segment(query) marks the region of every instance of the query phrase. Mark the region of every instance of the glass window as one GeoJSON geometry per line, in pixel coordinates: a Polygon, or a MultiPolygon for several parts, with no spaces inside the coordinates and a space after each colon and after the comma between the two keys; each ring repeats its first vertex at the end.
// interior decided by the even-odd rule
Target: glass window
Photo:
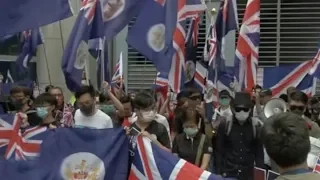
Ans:
{"type": "Polygon", "coordinates": [[[20,42],[19,34],[14,34],[16,35],[10,35],[0,38],[0,55],[12,55],[14,56],[19,54],[19,46],[20,42]]]}

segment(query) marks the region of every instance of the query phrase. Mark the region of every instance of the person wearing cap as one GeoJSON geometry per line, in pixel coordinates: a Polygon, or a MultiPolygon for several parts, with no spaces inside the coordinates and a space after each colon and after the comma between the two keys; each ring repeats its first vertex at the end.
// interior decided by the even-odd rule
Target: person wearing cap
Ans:
{"type": "Polygon", "coordinates": [[[212,120],[213,122],[219,118],[219,116],[223,116],[224,117],[232,115],[231,106],[230,108],[231,98],[230,94],[227,90],[223,90],[219,92],[219,98],[218,103],[219,101],[219,107],[215,109],[214,116],[213,114],[212,120]]]}
{"type": "Polygon", "coordinates": [[[263,114],[263,109],[265,105],[272,97],[272,91],[269,89],[262,89],[260,93],[256,93],[255,96],[255,106],[253,112],[253,117],[256,117],[262,120],[266,119],[265,118],[263,114]]]}
{"type": "Polygon", "coordinates": [[[219,174],[227,178],[235,178],[239,180],[253,180],[254,176],[254,166],[264,168],[264,160],[263,145],[260,136],[261,128],[262,126],[256,118],[252,118],[252,113],[251,113],[253,106],[251,99],[250,94],[245,92],[237,92],[231,106],[232,116],[227,117],[225,121],[221,121],[218,128],[216,139],[216,162],[215,173],[219,174]]]}

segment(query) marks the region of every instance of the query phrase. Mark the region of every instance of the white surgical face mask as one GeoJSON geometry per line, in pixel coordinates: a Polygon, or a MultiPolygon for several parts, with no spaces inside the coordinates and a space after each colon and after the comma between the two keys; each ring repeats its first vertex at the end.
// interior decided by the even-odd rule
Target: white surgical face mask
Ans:
{"type": "Polygon", "coordinates": [[[155,111],[151,110],[152,111],[147,111],[141,112],[142,117],[145,122],[151,122],[152,120],[156,120],[155,119],[156,114],[155,111]]]}
{"type": "Polygon", "coordinates": [[[238,112],[235,112],[235,118],[240,122],[244,122],[248,119],[250,111],[246,112],[242,111],[238,112]]]}

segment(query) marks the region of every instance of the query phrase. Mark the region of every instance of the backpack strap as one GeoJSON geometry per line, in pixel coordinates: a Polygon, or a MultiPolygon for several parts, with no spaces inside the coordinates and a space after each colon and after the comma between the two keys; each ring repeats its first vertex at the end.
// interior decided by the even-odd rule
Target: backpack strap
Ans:
{"type": "Polygon", "coordinates": [[[226,135],[228,136],[230,133],[232,128],[233,122],[233,116],[227,116],[226,119],[226,135]]]}
{"type": "Polygon", "coordinates": [[[198,148],[196,158],[195,165],[199,167],[200,167],[200,163],[203,150],[204,143],[206,136],[203,134],[202,134],[198,148]]]}

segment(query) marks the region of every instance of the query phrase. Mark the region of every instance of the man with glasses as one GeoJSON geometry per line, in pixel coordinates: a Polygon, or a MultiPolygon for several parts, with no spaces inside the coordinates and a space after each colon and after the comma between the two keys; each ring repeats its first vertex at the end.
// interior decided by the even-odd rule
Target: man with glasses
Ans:
{"type": "Polygon", "coordinates": [[[308,97],[304,92],[300,91],[295,91],[290,94],[289,101],[289,110],[294,113],[304,118],[309,128],[309,135],[315,138],[320,138],[320,129],[317,123],[310,120],[308,117],[304,116],[304,113],[306,110],[307,105],[308,101],[308,97]]]}
{"type": "Polygon", "coordinates": [[[219,125],[217,132],[216,141],[216,163],[215,172],[225,177],[231,178],[235,178],[241,180],[253,180],[253,174],[254,166],[263,167],[264,165],[264,159],[263,146],[260,137],[260,130],[262,126],[256,118],[252,118],[252,110],[253,106],[250,95],[251,94],[243,92],[239,92],[235,94],[235,98],[233,102],[231,110],[233,115],[227,117],[225,121],[222,121],[219,125]]]}

